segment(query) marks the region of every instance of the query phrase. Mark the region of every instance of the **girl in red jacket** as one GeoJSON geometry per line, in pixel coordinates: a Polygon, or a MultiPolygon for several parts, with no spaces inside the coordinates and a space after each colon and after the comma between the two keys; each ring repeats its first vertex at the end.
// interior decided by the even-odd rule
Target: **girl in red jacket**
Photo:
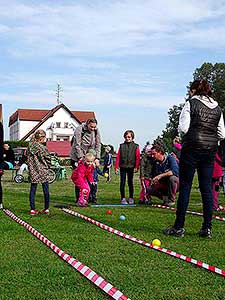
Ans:
{"type": "Polygon", "coordinates": [[[79,194],[79,198],[77,204],[80,206],[87,206],[90,192],[90,188],[89,183],[92,184],[93,182],[94,164],[95,156],[91,153],[87,153],[84,158],[85,159],[81,159],[78,163],[78,168],[74,169],[72,173],[71,178],[74,183],[79,189],[80,190],[79,194]]]}

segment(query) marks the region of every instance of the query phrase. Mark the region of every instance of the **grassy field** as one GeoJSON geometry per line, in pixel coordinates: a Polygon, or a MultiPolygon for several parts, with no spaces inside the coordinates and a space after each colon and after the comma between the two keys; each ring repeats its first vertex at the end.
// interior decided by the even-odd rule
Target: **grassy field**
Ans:
{"type": "MultiPolygon", "coordinates": [[[[174,212],[151,207],[136,206],[131,208],[123,207],[112,208],[112,215],[106,215],[107,208],[79,208],[74,206],[74,186],[70,180],[53,182],[50,187],[51,197],[51,212],[50,216],[45,215],[29,216],[29,204],[28,200],[29,188],[29,183],[17,184],[12,182],[9,171],[3,176],[4,206],[42,233],[60,248],[91,268],[132,299],[140,300],[155,299],[159,300],[212,299],[225,300],[225,278],[175,258],[121,238],[82,220],[69,215],[54,207],[57,203],[71,205],[72,209],[121,231],[148,242],[156,238],[162,240],[162,246],[225,270],[225,222],[213,220],[213,240],[198,238],[198,232],[201,226],[202,218],[198,216],[187,215],[186,222],[186,233],[183,239],[164,236],[162,230],[173,223],[175,216],[174,212]],[[119,221],[118,217],[122,214],[126,216],[126,221],[119,221]]],[[[4,212],[0,211],[0,300],[10,299],[27,300],[57,299],[107,300],[108,296],[62,260],[25,229],[7,216],[4,212]]],[[[104,179],[100,177],[98,196],[98,204],[114,204],[119,203],[119,177],[114,175],[111,183],[105,183],[104,179]]],[[[201,203],[199,191],[195,182],[192,192],[189,209],[195,211],[201,211],[201,203]]],[[[40,211],[43,207],[43,193],[39,186],[36,199],[36,206],[40,211]]],[[[139,188],[138,175],[135,179],[135,200],[138,200],[139,188]]],[[[220,200],[221,204],[225,204],[225,197],[221,194],[220,200]]],[[[160,200],[153,199],[155,203],[161,204],[160,200]]],[[[225,216],[224,212],[218,215],[225,216]]]]}

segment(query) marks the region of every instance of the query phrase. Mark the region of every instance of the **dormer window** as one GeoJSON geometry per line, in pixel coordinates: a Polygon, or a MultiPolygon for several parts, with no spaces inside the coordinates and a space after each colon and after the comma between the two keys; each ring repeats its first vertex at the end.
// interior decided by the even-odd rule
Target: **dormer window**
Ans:
{"type": "Polygon", "coordinates": [[[60,128],[61,126],[61,122],[56,122],[56,128],[60,128]]]}

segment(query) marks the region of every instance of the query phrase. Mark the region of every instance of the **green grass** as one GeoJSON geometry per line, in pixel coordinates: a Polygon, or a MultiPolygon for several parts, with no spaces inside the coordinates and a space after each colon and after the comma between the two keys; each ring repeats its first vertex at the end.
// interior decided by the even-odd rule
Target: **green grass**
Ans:
{"type": "MultiPolygon", "coordinates": [[[[53,206],[57,204],[74,205],[74,186],[70,180],[54,182],[50,187],[51,197],[51,216],[41,214],[33,217],[29,216],[29,183],[18,184],[11,182],[10,173],[6,172],[3,178],[4,206],[42,233],[60,248],[91,268],[132,299],[140,300],[155,299],[159,300],[198,299],[225,299],[225,283],[223,277],[162,253],[147,248],[114,235],[80,219],[64,213],[53,206]]],[[[108,296],[62,260],[24,228],[11,219],[1,211],[0,216],[0,300],[11,299],[25,300],[57,299],[68,300],[72,299],[93,300],[107,300],[108,296]]],[[[218,267],[225,270],[225,222],[213,220],[213,240],[200,239],[197,234],[201,225],[202,217],[187,215],[186,220],[186,233],[183,239],[163,236],[162,230],[173,223],[175,216],[174,212],[151,207],[114,207],[112,216],[105,213],[108,208],[81,208],[73,207],[74,210],[119,230],[150,243],[155,238],[161,239],[163,247],[167,248],[218,267]],[[126,217],[126,221],[119,221],[118,218],[123,213],[126,217]]],[[[111,183],[105,183],[104,179],[100,177],[98,196],[98,204],[119,203],[119,177],[114,175],[111,183]]],[[[192,191],[189,210],[201,211],[201,201],[196,182],[192,191]]],[[[43,194],[40,186],[36,198],[36,207],[41,210],[43,206],[43,194]]],[[[138,200],[139,188],[138,175],[135,179],[135,200],[138,200]]],[[[221,204],[225,204],[225,200],[221,194],[220,200],[221,204]]],[[[154,199],[154,203],[161,203],[160,200],[154,199]]],[[[224,213],[219,214],[225,217],[224,213]]]]}

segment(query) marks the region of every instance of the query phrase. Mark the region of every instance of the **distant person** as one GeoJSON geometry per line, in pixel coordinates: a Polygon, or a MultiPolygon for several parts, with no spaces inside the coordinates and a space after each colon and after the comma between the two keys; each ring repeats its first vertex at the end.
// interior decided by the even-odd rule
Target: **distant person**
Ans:
{"type": "Polygon", "coordinates": [[[224,209],[220,206],[219,205],[220,185],[222,181],[223,174],[222,167],[222,159],[220,155],[219,150],[216,154],[213,167],[212,181],[212,185],[213,203],[213,210],[218,211],[222,210],[224,209]]]}
{"type": "Polygon", "coordinates": [[[3,209],[3,202],[2,185],[1,178],[4,173],[3,160],[3,138],[4,140],[3,134],[4,136],[3,131],[3,125],[1,121],[0,122],[0,209],[3,209]]]}
{"type": "Polygon", "coordinates": [[[181,143],[181,139],[179,137],[175,137],[173,141],[173,146],[171,154],[175,157],[178,163],[179,163],[181,149],[182,147],[181,143]]]}
{"type": "Polygon", "coordinates": [[[138,144],[134,143],[134,132],[131,130],[126,130],[123,136],[125,140],[124,143],[120,144],[115,164],[115,169],[116,173],[118,173],[120,169],[120,186],[121,204],[134,204],[134,199],[133,197],[134,193],[133,180],[134,172],[138,172],[138,171],[140,164],[140,149],[138,144]],[[127,201],[125,197],[125,191],[126,175],[128,178],[129,198],[127,203],[127,201]]]}
{"type": "Polygon", "coordinates": [[[94,179],[93,178],[94,170],[94,166],[95,156],[91,153],[87,153],[84,158],[80,159],[79,163],[78,161],[78,166],[74,169],[72,173],[71,178],[74,183],[79,189],[79,196],[77,204],[79,206],[87,206],[90,192],[90,184],[93,184],[94,179]]]}
{"type": "MultiPolygon", "coordinates": [[[[106,173],[97,166],[95,165],[97,164],[93,163],[94,168],[93,177],[93,181],[92,183],[88,182],[90,187],[90,192],[88,200],[89,203],[95,203],[96,205],[97,201],[98,183],[99,180],[98,175],[105,177],[106,177],[106,174],[108,175],[108,173],[106,173]]],[[[95,150],[91,149],[89,149],[88,153],[92,153],[95,157],[96,155],[96,154],[95,150]]]]}
{"type": "Polygon", "coordinates": [[[151,204],[151,198],[149,194],[148,195],[147,190],[151,184],[152,174],[153,160],[151,152],[152,148],[152,145],[148,144],[144,149],[144,152],[141,157],[140,168],[140,176],[141,186],[141,190],[139,198],[139,204],[151,204]]]}
{"type": "Polygon", "coordinates": [[[174,156],[170,154],[166,154],[161,146],[157,145],[154,145],[151,150],[151,155],[154,161],[153,165],[152,174],[151,184],[148,188],[148,194],[153,195],[163,200],[163,204],[167,206],[172,206],[175,204],[176,196],[179,186],[179,169],[178,164],[174,156]]]}
{"type": "Polygon", "coordinates": [[[108,176],[106,180],[108,183],[111,179],[111,169],[113,161],[112,160],[112,154],[110,153],[111,149],[110,145],[105,147],[105,152],[103,166],[103,173],[109,174],[108,175],[108,176]]]}
{"type": "Polygon", "coordinates": [[[28,173],[27,157],[27,149],[25,149],[22,154],[22,155],[19,159],[19,166],[20,166],[17,172],[17,175],[23,175],[23,173],[24,171],[28,173]]]}
{"type": "MultiPolygon", "coordinates": [[[[84,123],[83,123],[76,128],[74,132],[74,135],[72,139],[72,145],[70,159],[71,157],[71,165],[74,170],[78,165],[78,161],[84,157],[88,151],[90,149],[94,149],[96,153],[96,157],[95,162],[96,166],[100,166],[101,144],[101,139],[99,130],[97,127],[97,120],[94,118],[90,118],[84,123]]],[[[76,201],[77,203],[79,196],[79,189],[75,184],[75,189],[76,201]]]]}
{"type": "Polygon", "coordinates": [[[41,211],[46,214],[49,214],[49,204],[50,200],[49,187],[49,169],[51,166],[51,158],[49,153],[47,147],[43,145],[46,138],[46,134],[44,130],[37,130],[34,134],[31,140],[27,149],[27,162],[29,173],[31,183],[30,190],[29,201],[30,199],[30,215],[35,215],[40,212],[35,208],[35,198],[37,186],[39,183],[43,185],[42,186],[44,197],[44,209],[41,211]]]}
{"type": "Polygon", "coordinates": [[[3,146],[3,160],[4,158],[3,166],[5,170],[13,169],[15,164],[15,155],[13,149],[11,147],[8,143],[4,143],[3,146]]]}
{"type": "Polygon", "coordinates": [[[193,178],[196,170],[197,170],[200,190],[202,198],[203,208],[203,221],[202,226],[199,232],[199,237],[212,238],[212,219],[213,207],[212,184],[212,175],[215,156],[218,146],[218,141],[225,138],[225,131],[222,111],[218,104],[212,97],[212,91],[209,83],[205,80],[195,80],[190,87],[190,98],[185,104],[180,115],[178,131],[184,134],[182,141],[182,146],[179,164],[180,170],[180,184],[179,195],[177,205],[176,219],[174,225],[164,230],[165,234],[179,237],[183,237],[185,231],[184,229],[185,217],[189,201],[193,178]]]}
{"type": "Polygon", "coordinates": [[[220,143],[220,152],[222,168],[223,175],[221,185],[223,189],[223,194],[225,197],[225,139],[223,140],[221,140],[220,143]]]}

